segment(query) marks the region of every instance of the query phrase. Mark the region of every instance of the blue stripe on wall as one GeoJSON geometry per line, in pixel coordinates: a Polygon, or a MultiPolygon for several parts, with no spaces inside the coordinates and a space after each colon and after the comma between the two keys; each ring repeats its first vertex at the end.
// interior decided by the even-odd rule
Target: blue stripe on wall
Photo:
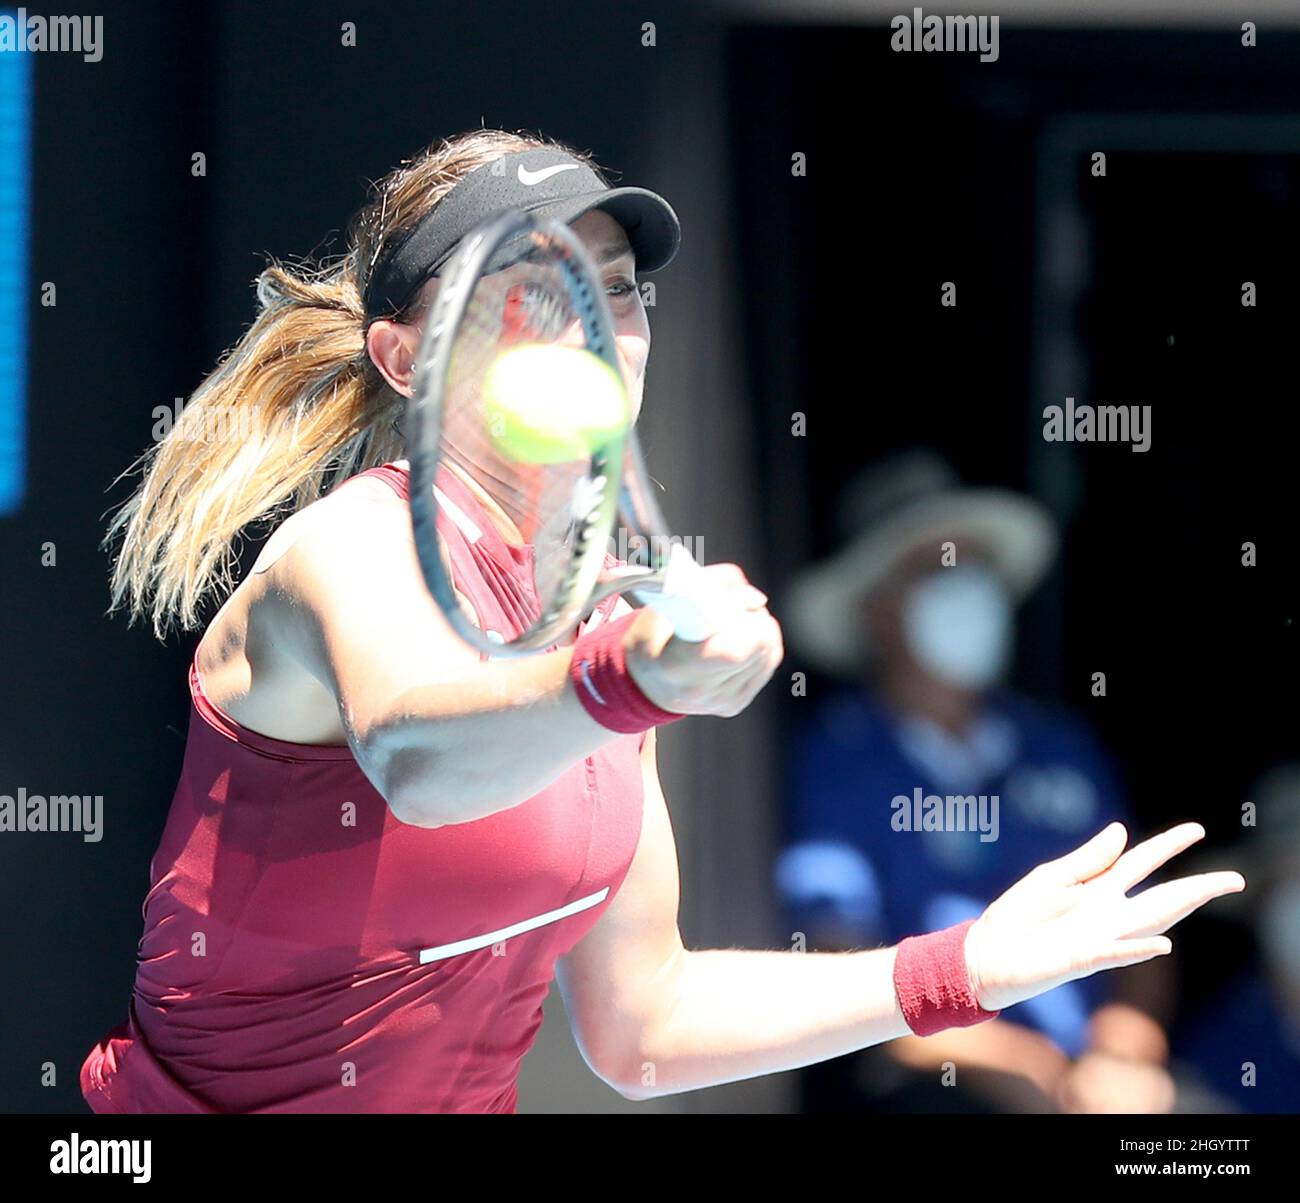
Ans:
{"type": "Polygon", "coordinates": [[[29,224],[31,85],[31,54],[0,51],[0,514],[12,513],[21,505],[25,489],[26,441],[27,275],[29,224]]]}

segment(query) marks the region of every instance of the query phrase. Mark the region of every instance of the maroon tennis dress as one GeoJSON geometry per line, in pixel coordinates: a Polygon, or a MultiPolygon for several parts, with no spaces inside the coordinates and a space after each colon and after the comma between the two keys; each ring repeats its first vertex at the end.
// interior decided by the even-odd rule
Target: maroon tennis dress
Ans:
{"type": "MultiPolygon", "coordinates": [[[[209,702],[192,664],[189,734],[181,776],[152,866],[128,1019],[92,1048],[81,1069],[82,1094],[95,1112],[513,1112],[519,1067],[538,1030],[555,962],[590,930],[619,889],[636,850],[642,821],[641,734],[616,738],[524,803],[486,818],[432,830],[400,823],[344,746],[307,746],[275,740],[243,728],[209,702]]],[[[473,605],[483,628],[512,636],[536,608],[530,550],[505,543],[463,482],[444,470],[438,481],[455,586],[473,605]]],[[[408,476],[400,465],[368,472],[407,496],[408,476]]],[[[617,597],[600,605],[589,625],[608,619],[617,597]]]]}

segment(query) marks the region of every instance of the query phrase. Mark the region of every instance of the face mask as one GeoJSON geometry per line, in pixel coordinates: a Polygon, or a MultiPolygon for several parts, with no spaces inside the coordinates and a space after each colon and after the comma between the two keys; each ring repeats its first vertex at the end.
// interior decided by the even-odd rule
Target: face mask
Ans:
{"type": "Polygon", "coordinates": [[[917,662],[936,678],[959,688],[980,689],[993,683],[1005,668],[1011,647],[1012,625],[1012,603],[1004,586],[994,572],[981,566],[963,566],[938,570],[917,583],[908,594],[903,609],[903,630],[910,649],[917,662]]]}

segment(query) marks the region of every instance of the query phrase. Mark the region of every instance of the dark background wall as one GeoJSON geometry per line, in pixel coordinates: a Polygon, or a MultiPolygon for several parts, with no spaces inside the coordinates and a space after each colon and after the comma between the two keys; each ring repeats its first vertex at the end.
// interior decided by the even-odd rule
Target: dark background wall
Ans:
{"type": "MultiPolygon", "coordinates": [[[[1148,830],[1192,817],[1207,825],[1209,854],[1234,838],[1263,771],[1296,756],[1294,685],[1297,661],[1294,487],[1299,429],[1294,372],[1300,159],[1296,34],[1271,29],[1255,53],[1241,48],[1235,20],[1204,30],[1004,29],[997,68],[960,54],[894,54],[884,28],[736,29],[730,38],[731,98],[747,98],[732,148],[744,236],[749,356],[767,524],[780,532],[778,578],[838,546],[837,496],[868,460],[915,445],[939,450],[970,483],[1026,488],[1053,508],[1065,535],[1060,563],[1023,610],[1015,683],[1041,698],[1073,705],[1119,757],[1134,809],[1148,830]],[[1094,405],[1151,405],[1153,446],[1044,443],[1042,409],[1069,396],[1094,405]],[[773,189],[795,149],[807,153],[808,176],[773,189]],[[807,438],[789,438],[792,410],[807,411],[807,438]],[[1254,309],[1240,304],[1244,280],[1269,298],[1254,309]],[[956,308],[939,306],[942,281],[958,284],[956,308]],[[1106,178],[1090,174],[1092,152],[1107,152],[1106,178]],[[1258,567],[1242,567],[1245,542],[1258,545],[1258,567]],[[1092,673],[1106,672],[1107,696],[1092,696],[1092,673]]],[[[1177,963],[1184,1010],[1253,955],[1250,942],[1213,907],[1186,922],[1177,963]]],[[[785,729],[800,719],[804,699],[783,695],[774,720],[785,729]]]]}
{"type": "Polygon", "coordinates": [[[752,376],[767,480],[797,474],[803,496],[791,507],[788,489],[766,490],[766,515],[798,564],[836,547],[835,499],[865,461],[916,444],[939,449],[969,481],[1028,488],[1053,505],[1068,534],[1057,579],[1028,610],[1019,683],[1078,705],[1122,753],[1150,821],[1178,818],[1198,795],[1240,796],[1265,763],[1294,752],[1293,708],[1279,702],[1278,687],[1296,665],[1292,492],[1300,421],[1294,402],[1295,277],[1299,261],[1300,133],[1286,117],[1300,100],[1295,74],[1300,38],[1272,32],[1259,54],[1235,53],[1233,31],[1018,31],[1011,42],[1005,28],[998,71],[966,55],[895,55],[882,29],[737,30],[731,38],[732,96],[748,98],[733,141],[748,254],[743,262],[752,376]],[[1041,392],[1032,365],[1064,342],[1082,357],[1072,378],[1079,403],[1152,405],[1154,443],[1146,454],[1110,444],[1043,444],[1041,408],[1065,397],[1041,392]],[[1035,250],[1056,216],[1044,207],[1040,169],[1065,118],[1080,118],[1089,130],[1061,195],[1074,205],[1079,296],[1063,311],[1044,298],[1035,250]],[[772,180],[788,170],[790,147],[808,153],[809,173],[771,201],[772,180]],[[1240,545],[1248,539],[1270,549],[1255,570],[1243,570],[1240,545]],[[789,438],[790,412],[809,412],[807,439],[789,438]],[[1240,284],[1249,279],[1268,301],[1243,309],[1240,284]],[[1091,697],[1091,673],[1109,669],[1109,696],[1091,697]],[[1106,179],[1089,175],[1091,150],[1109,153],[1106,179]],[[939,306],[940,282],[958,283],[957,307],[939,306]],[[773,278],[769,251],[785,265],[773,278]]]}
{"type": "MultiPolygon", "coordinates": [[[[704,532],[710,559],[736,558],[776,598],[795,569],[832,549],[837,491],[863,464],[918,441],[943,451],[971,481],[1029,488],[1052,504],[1067,527],[1066,556],[1026,617],[1018,682],[1081,707],[1120,756],[1139,812],[1152,825],[1195,813],[1221,841],[1257,774],[1294,751],[1294,280],[1300,150],[1275,131],[1298,111],[1300,40],[1278,31],[1245,59],[1232,31],[1004,30],[1001,63],[890,53],[885,18],[864,27],[750,25],[743,10],[613,4],[222,3],[108,5],[102,62],[45,54],[36,62],[28,495],[21,511],[0,521],[0,790],[104,795],[106,838],[90,845],[75,835],[0,835],[0,961],[7,986],[0,1035],[0,1110],[81,1110],[75,1072],[91,1042],[124,1017],[148,871],[182,755],[190,636],[161,644],[105,614],[107,558],[99,546],[106,511],[128,494],[116,478],[149,443],[153,408],[188,394],[253,316],[251,282],[269,253],[289,257],[333,249],[368,180],[435,137],[483,124],[538,129],[597,152],[600,161],[667,193],[684,217],[684,254],[661,278],[649,443],[661,450],[694,431],[665,473],[689,529],[704,532]],[[1088,400],[1154,406],[1154,449],[1044,447],[1038,435],[1051,349],[1064,339],[1086,363],[1088,400]],[[1105,186],[1090,178],[1058,122],[1077,116],[1174,120],[1112,154],[1105,186]],[[1043,198],[1065,197],[1080,232],[1085,282],[1069,305],[1052,304],[1042,250],[1058,219],[1043,198]],[[1197,144],[1196,114],[1250,119],[1197,144]],[[1077,178],[1047,189],[1042,168],[1055,155],[1077,165],[1077,178]],[[942,280],[959,282],[957,310],[938,307],[942,280]],[[1260,308],[1240,308],[1240,281],[1259,284],[1260,308]],[[809,437],[790,438],[791,410],[810,414],[809,437]],[[1242,541],[1259,543],[1259,569],[1240,568],[1242,541]],[[1090,673],[1108,672],[1108,697],[1089,696],[1090,673]],[[790,176],[791,152],[808,154],[807,178],[790,176]],[[358,46],[339,45],[344,20],[358,22],[358,46]],[[657,46],[640,44],[645,19],[657,21],[657,46]],[[58,286],[56,307],[37,303],[45,281],[58,286]],[[57,1066],[58,1086],[41,1086],[41,1063],[57,1066]],[[207,155],[206,177],[191,176],[193,152],[207,155]],[[42,544],[55,544],[57,565],[41,566],[42,544]]],[[[778,682],[729,737],[713,722],[667,743],[669,792],[684,860],[683,930],[696,946],[774,939],[764,872],[778,805],[773,770],[790,705],[778,682]]],[[[733,1107],[765,1096],[755,1082],[726,1095],[733,1107]]]]}

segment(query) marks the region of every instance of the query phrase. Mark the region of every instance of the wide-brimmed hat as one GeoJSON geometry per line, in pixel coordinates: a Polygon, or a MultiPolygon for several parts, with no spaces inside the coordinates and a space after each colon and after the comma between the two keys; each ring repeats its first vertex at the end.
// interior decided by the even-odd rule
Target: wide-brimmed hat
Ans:
{"type": "Polygon", "coordinates": [[[1054,559],[1058,543],[1057,525],[1045,507],[1030,497],[1009,490],[963,486],[949,465],[936,454],[920,450],[903,453],[868,469],[846,488],[840,507],[838,529],[847,543],[839,553],[802,571],[789,586],[784,609],[784,621],[792,647],[823,671],[850,674],[859,671],[871,653],[870,634],[859,612],[863,599],[892,576],[896,566],[920,546],[934,546],[937,567],[940,544],[952,540],[956,545],[959,564],[963,541],[978,542],[1018,602],[1038,584],[1054,559]]]}

